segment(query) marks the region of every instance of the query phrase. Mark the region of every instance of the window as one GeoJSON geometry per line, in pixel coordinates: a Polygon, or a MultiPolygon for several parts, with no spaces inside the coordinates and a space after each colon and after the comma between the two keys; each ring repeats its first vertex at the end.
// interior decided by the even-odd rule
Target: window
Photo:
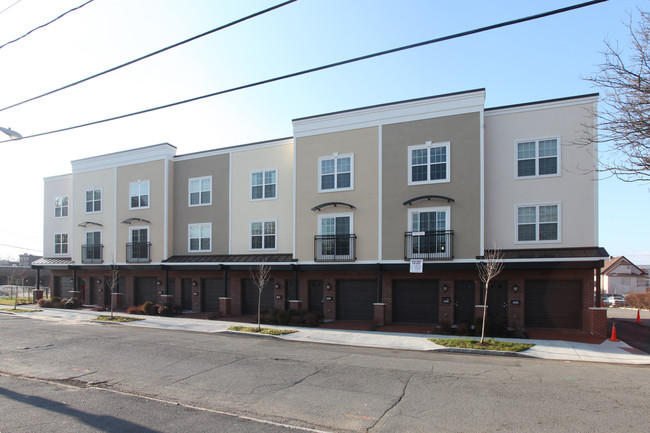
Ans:
{"type": "Polygon", "coordinates": [[[101,231],[92,231],[90,232],[86,232],[86,243],[82,249],[82,261],[88,263],[101,263],[102,259],[101,231]]]}
{"type": "Polygon", "coordinates": [[[267,250],[272,250],[276,249],[276,221],[253,221],[251,224],[251,249],[256,250],[260,249],[267,250]]]}
{"type": "Polygon", "coordinates": [[[251,172],[251,200],[272,199],[277,197],[277,177],[276,170],[266,170],[262,171],[251,172]]]}
{"type": "Polygon", "coordinates": [[[189,179],[189,206],[198,206],[211,205],[211,190],[212,176],[206,176],[208,177],[195,178],[189,179]]]}
{"type": "Polygon", "coordinates": [[[522,141],[516,143],[516,152],[517,158],[516,177],[521,178],[539,176],[550,176],[559,174],[559,159],[558,138],[549,139],[522,141]]]}
{"type": "Polygon", "coordinates": [[[61,254],[67,254],[68,252],[68,234],[55,234],[54,247],[54,253],[58,255],[61,254]]]}
{"type": "Polygon", "coordinates": [[[516,238],[518,242],[548,242],[559,241],[559,204],[541,204],[539,205],[524,205],[516,207],[517,233],[516,238]]]}
{"type": "Polygon", "coordinates": [[[351,249],[352,244],[351,240],[354,236],[352,233],[352,214],[340,214],[338,215],[325,215],[319,216],[319,234],[318,238],[320,242],[317,259],[335,259],[338,257],[347,257],[352,256],[351,249]]]}
{"type": "Polygon", "coordinates": [[[332,156],[324,157],[319,158],[319,192],[325,192],[339,190],[353,190],[353,165],[354,163],[352,154],[342,155],[336,153],[332,156]]]}
{"type": "Polygon", "coordinates": [[[102,208],[102,193],[101,189],[93,189],[85,191],[86,213],[96,213],[101,212],[102,208]]]}
{"type": "Polygon", "coordinates": [[[211,223],[204,223],[200,224],[192,224],[188,225],[188,248],[189,252],[207,252],[211,251],[211,223]]]}
{"type": "Polygon", "coordinates": [[[412,258],[427,257],[441,258],[446,253],[450,252],[450,219],[449,215],[450,211],[450,207],[437,207],[431,208],[413,209],[409,210],[409,227],[411,231],[411,242],[407,255],[412,258]]]}
{"type": "Polygon", "coordinates": [[[69,197],[65,196],[63,197],[59,197],[55,199],[55,203],[54,216],[56,218],[60,218],[67,217],[68,215],[68,198],[69,197]]]}
{"type": "Polygon", "coordinates": [[[432,183],[449,182],[450,178],[450,167],[449,163],[450,143],[446,142],[434,143],[428,141],[423,145],[408,146],[409,176],[408,185],[414,185],[432,183]]]}
{"type": "Polygon", "coordinates": [[[130,209],[138,209],[149,208],[150,181],[142,181],[138,180],[137,182],[131,182],[129,185],[130,209]]]}
{"type": "Polygon", "coordinates": [[[127,245],[127,261],[134,262],[148,262],[149,260],[150,245],[149,240],[149,231],[148,227],[133,227],[129,229],[131,243],[127,245]]]}

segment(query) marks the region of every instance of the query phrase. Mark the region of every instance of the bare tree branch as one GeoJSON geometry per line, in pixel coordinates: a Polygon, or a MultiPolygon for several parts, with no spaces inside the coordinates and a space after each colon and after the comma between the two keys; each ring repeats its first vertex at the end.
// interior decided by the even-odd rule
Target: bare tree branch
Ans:
{"type": "Polygon", "coordinates": [[[483,306],[483,313],[481,337],[480,344],[484,344],[485,329],[488,299],[488,293],[490,282],[503,270],[504,264],[504,254],[500,249],[495,247],[494,249],[485,251],[483,259],[477,263],[477,267],[480,280],[485,289],[485,292],[483,306]]]}

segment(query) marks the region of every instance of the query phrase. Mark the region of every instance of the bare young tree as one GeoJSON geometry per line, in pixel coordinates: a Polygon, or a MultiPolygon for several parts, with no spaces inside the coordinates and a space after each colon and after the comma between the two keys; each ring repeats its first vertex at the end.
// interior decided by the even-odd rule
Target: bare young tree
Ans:
{"type": "Polygon", "coordinates": [[[608,149],[599,149],[599,172],[606,172],[626,182],[650,181],[650,13],[639,10],[640,18],[635,26],[631,15],[627,25],[630,37],[630,50],[627,54],[615,44],[605,41],[604,60],[597,74],[586,79],[601,89],[601,107],[598,113],[592,113],[598,121],[599,135],[587,133],[579,144],[608,144],[608,149]]]}
{"type": "Polygon", "coordinates": [[[504,262],[503,263],[504,254],[499,248],[493,248],[495,249],[485,251],[483,259],[476,263],[480,280],[485,289],[483,308],[482,328],[480,344],[484,344],[485,329],[487,310],[488,305],[487,304],[489,285],[492,280],[503,270],[504,262]]]}
{"type": "Polygon", "coordinates": [[[117,292],[119,281],[119,269],[117,265],[113,262],[110,267],[110,274],[107,278],[108,286],[111,298],[110,304],[110,312],[111,320],[114,316],[114,298],[113,294],[117,292]]]}
{"type": "Polygon", "coordinates": [[[251,275],[251,279],[257,288],[258,290],[258,298],[257,321],[257,330],[261,332],[261,302],[262,292],[269,280],[270,276],[270,266],[263,262],[259,264],[257,269],[250,271],[251,275]]]}

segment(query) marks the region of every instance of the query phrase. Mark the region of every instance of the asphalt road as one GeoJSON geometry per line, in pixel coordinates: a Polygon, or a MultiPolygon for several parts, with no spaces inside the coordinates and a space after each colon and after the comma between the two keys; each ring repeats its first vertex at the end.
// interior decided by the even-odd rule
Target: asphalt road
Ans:
{"type": "MultiPolygon", "coordinates": [[[[155,411],[177,407],[174,403],[279,423],[328,431],[421,432],[529,431],[534,432],[646,432],[650,376],[649,367],[541,360],[510,357],[403,351],[301,343],[256,336],[199,333],[95,324],[64,324],[0,314],[0,371],[13,380],[22,376],[46,379],[45,387],[58,382],[80,389],[79,395],[86,405],[73,407],[91,417],[109,417],[107,424],[142,425],[154,431],[173,431],[179,424],[166,424],[155,411]],[[128,413],[117,411],[101,412],[100,396],[110,395],[118,407],[130,409],[128,413]],[[145,398],[161,399],[162,408],[145,398]],[[121,393],[99,392],[95,387],[121,393]]],[[[46,397],[53,402],[49,412],[66,415],[53,390],[24,388],[14,382],[0,382],[16,411],[31,405],[23,400],[46,397]]],[[[227,431],[201,419],[184,431],[227,431]]],[[[3,414],[0,418],[0,432],[20,431],[20,418],[7,425],[3,414]]],[[[26,431],[30,431],[32,420],[23,419],[26,431]]]]}

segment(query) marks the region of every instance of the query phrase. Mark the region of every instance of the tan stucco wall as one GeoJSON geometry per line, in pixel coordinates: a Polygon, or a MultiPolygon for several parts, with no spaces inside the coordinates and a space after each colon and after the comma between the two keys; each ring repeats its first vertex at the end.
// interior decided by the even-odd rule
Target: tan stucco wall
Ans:
{"type": "Polygon", "coordinates": [[[485,192],[486,214],[486,247],[497,246],[504,249],[545,247],[550,248],[597,246],[597,184],[594,173],[595,153],[593,147],[586,148],[574,144],[584,132],[581,124],[592,123],[587,110],[595,108],[589,102],[577,105],[549,107],[543,104],[537,109],[523,111],[485,112],[485,159],[486,169],[485,192]],[[531,203],[556,203],[561,203],[560,229],[561,241],[549,243],[515,243],[515,205],[531,203]],[[560,176],[537,178],[515,179],[515,141],[556,136],[560,138],[561,166],[560,176]]]}
{"type": "Polygon", "coordinates": [[[188,224],[205,223],[212,223],[212,251],[208,253],[203,252],[195,254],[228,254],[229,200],[229,154],[224,154],[174,161],[174,179],[173,198],[174,202],[173,223],[173,255],[188,255],[188,224]],[[205,176],[212,176],[212,205],[188,207],[188,179],[205,176]]]}
{"type": "Polygon", "coordinates": [[[231,199],[231,213],[233,217],[231,224],[231,253],[236,254],[248,254],[262,251],[250,249],[250,221],[255,220],[276,220],[276,249],[268,252],[291,253],[293,245],[293,143],[289,142],[284,144],[232,152],[231,199]],[[277,196],[275,199],[251,200],[251,171],[275,169],[277,174],[276,181],[277,196]]]}
{"type": "MultiPolygon", "coordinates": [[[[50,257],[54,256],[54,233],[66,233],[71,237],[73,233],[73,204],[72,175],[66,177],[48,178],[44,179],[44,206],[43,251],[44,257],[50,257]],[[68,196],[68,216],[63,218],[54,218],[55,198],[68,196]]],[[[66,255],[70,257],[70,253],[66,255]]]]}
{"type": "MultiPolygon", "coordinates": [[[[149,241],[151,245],[151,262],[159,262],[163,260],[164,246],[164,214],[165,160],[149,162],[125,166],[117,168],[117,188],[118,194],[116,218],[117,240],[117,257],[124,261],[126,252],[125,244],[131,242],[129,227],[149,227],[149,241]],[[148,180],[150,184],[149,208],[139,209],[129,209],[130,203],[129,183],[148,180]],[[138,218],[146,220],[151,223],[139,222],[134,222],[130,224],[122,224],[129,218],[138,218]]],[[[110,262],[110,250],[105,248],[105,262],[110,262]]]]}
{"type": "Polygon", "coordinates": [[[480,253],[480,112],[387,125],[383,126],[382,148],[383,162],[383,192],[382,197],[383,205],[382,216],[383,238],[382,247],[384,260],[404,260],[404,233],[411,230],[408,224],[408,209],[446,206],[450,206],[450,229],[454,231],[453,252],[455,259],[473,258],[480,253]],[[409,146],[423,144],[428,141],[434,142],[449,142],[450,182],[416,185],[408,185],[409,175],[409,146]],[[406,208],[402,203],[410,199],[425,195],[439,195],[455,199],[454,204],[442,200],[420,201],[406,208]]]}
{"type": "Polygon", "coordinates": [[[357,237],[357,247],[356,254],[358,260],[377,260],[378,214],[378,128],[374,127],[296,138],[296,255],[299,260],[314,261],[314,237],[318,232],[318,215],[326,213],[353,213],[353,230],[357,237]],[[336,152],[343,154],[354,153],[354,189],[349,191],[326,192],[318,193],[318,157],[331,155],[336,152]],[[319,212],[312,212],[310,208],[326,202],[344,202],[357,207],[353,211],[346,207],[328,207],[319,212]]]}

